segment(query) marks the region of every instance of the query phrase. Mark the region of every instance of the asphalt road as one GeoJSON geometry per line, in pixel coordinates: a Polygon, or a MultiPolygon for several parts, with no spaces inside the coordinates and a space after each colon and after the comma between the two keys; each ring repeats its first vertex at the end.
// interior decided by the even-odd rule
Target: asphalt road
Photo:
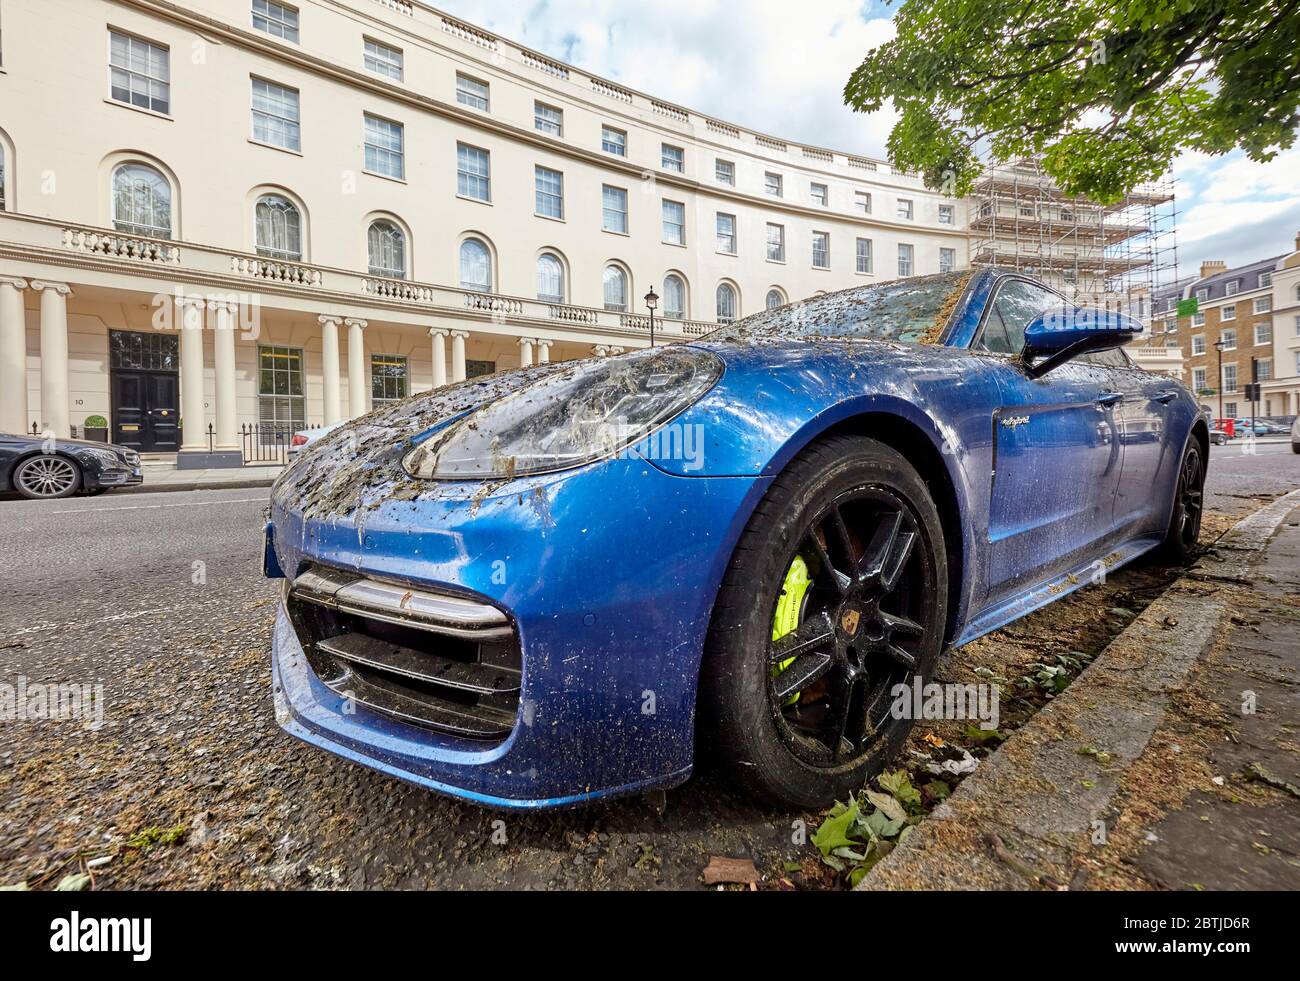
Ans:
{"type": "MultiPolygon", "coordinates": [[[[808,847],[794,841],[802,815],[763,810],[739,798],[707,774],[669,795],[665,813],[640,799],[555,814],[505,815],[459,804],[310,749],[282,734],[274,722],[270,698],[269,635],[278,586],[260,577],[260,530],[266,490],[115,495],[55,502],[0,501],[0,679],[103,683],[104,726],[94,731],[77,722],[0,722],[0,884],[21,881],[51,884],[80,857],[115,856],[96,870],[97,887],[486,888],[692,888],[711,855],[750,855],[767,871],[808,857],[808,847]],[[180,843],[123,850],[123,842],[181,826],[187,833],[180,843]]],[[[1238,515],[1266,498],[1300,487],[1300,461],[1287,444],[1259,444],[1251,455],[1233,446],[1213,448],[1208,501],[1212,508],[1238,515]]]]}

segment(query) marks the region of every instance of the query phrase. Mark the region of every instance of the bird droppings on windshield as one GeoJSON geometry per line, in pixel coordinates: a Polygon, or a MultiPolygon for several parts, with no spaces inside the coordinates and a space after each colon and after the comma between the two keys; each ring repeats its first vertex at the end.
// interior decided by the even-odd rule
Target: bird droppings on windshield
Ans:
{"type": "Polygon", "coordinates": [[[974,273],[968,272],[959,278],[950,291],[944,302],[935,315],[929,327],[916,342],[925,345],[935,345],[940,343],[946,328],[974,273]]]}
{"type": "Polygon", "coordinates": [[[946,273],[898,280],[826,294],[749,317],[706,335],[703,340],[717,342],[741,342],[768,339],[829,338],[866,339],[907,344],[936,343],[946,322],[970,279],[970,273],[946,273]]]}

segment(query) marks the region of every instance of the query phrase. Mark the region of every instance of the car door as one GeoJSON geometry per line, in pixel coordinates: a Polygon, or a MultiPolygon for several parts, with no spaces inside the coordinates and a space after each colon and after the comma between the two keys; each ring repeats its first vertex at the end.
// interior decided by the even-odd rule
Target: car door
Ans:
{"type": "Polygon", "coordinates": [[[1117,535],[1124,536],[1161,525],[1168,520],[1169,496],[1154,493],[1153,488],[1170,486],[1170,475],[1179,462],[1182,448],[1169,446],[1169,410],[1179,396],[1178,386],[1168,377],[1151,373],[1134,366],[1124,350],[1116,349],[1089,354],[1080,359],[1097,371],[1104,392],[1119,394],[1119,437],[1123,450],[1123,460],[1116,495],[1113,522],[1117,535]]]}
{"type": "Polygon", "coordinates": [[[1071,361],[1039,378],[1030,378],[1020,360],[1026,326],[1036,317],[1066,302],[1042,285],[1010,277],[999,284],[988,305],[975,347],[994,356],[1001,399],[993,418],[994,459],[989,514],[988,606],[1065,572],[1112,535],[1114,503],[1122,468],[1123,447],[1118,437],[1121,396],[1103,389],[1100,373],[1091,365],[1071,361]]]}

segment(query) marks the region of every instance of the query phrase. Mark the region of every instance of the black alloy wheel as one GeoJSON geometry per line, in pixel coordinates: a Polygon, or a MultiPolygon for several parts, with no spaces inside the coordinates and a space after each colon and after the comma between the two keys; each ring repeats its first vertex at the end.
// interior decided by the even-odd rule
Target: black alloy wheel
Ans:
{"type": "Polygon", "coordinates": [[[716,600],[704,657],[697,711],[700,753],[717,758],[731,779],[755,795],[783,806],[822,807],[860,788],[898,753],[915,720],[892,711],[898,685],[924,684],[943,645],[948,617],[948,562],[941,520],[926,483],[899,451],[863,436],[832,436],[806,447],[774,481],[743,532],[716,600]],[[789,607],[788,591],[796,581],[801,594],[789,607]]]}
{"type": "Polygon", "coordinates": [[[836,767],[860,759],[887,724],[893,688],[909,679],[918,666],[925,619],[924,597],[933,593],[933,572],[915,551],[920,532],[909,504],[884,487],[865,487],[845,493],[811,521],[797,552],[808,558],[813,577],[802,624],[795,632],[770,643],[768,657],[774,668],[768,686],[768,702],[784,740],[794,753],[812,765],[836,767]]]}

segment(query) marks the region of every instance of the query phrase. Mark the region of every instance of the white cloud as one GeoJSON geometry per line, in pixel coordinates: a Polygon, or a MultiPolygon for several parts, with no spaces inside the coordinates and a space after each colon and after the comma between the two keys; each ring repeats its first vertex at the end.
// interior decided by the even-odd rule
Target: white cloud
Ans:
{"type": "Polygon", "coordinates": [[[1177,232],[1181,275],[1197,275],[1201,261],[1217,259],[1234,266],[1292,251],[1300,223],[1300,184],[1295,175],[1300,173],[1300,146],[1265,164],[1253,163],[1239,151],[1217,158],[1198,153],[1184,155],[1174,164],[1180,213],[1177,232]]]}
{"type": "Polygon", "coordinates": [[[1211,162],[1209,166],[1201,170],[1199,179],[1205,183],[1200,197],[1202,201],[1223,203],[1266,198],[1293,199],[1300,191],[1300,146],[1281,153],[1270,162],[1261,164],[1250,161],[1244,154],[1235,153],[1211,162]]]}
{"type": "Polygon", "coordinates": [[[881,157],[894,119],[893,112],[859,115],[842,105],[843,87],[868,50],[895,36],[893,22],[887,18],[863,19],[863,0],[827,0],[798,4],[783,0],[619,0],[543,0],[531,5],[507,5],[495,0],[446,0],[438,5],[455,15],[586,70],[708,115],[794,141],[881,157]]]}

